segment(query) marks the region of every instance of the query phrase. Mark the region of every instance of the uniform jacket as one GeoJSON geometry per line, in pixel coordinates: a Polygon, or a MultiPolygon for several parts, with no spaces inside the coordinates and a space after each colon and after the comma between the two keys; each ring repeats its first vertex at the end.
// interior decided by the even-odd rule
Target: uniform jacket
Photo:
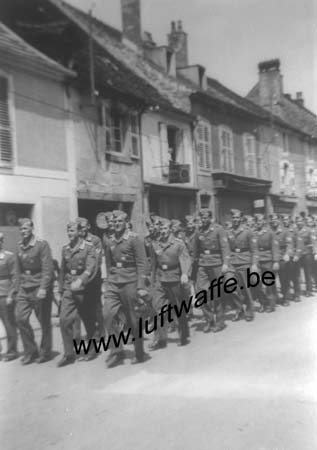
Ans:
{"type": "Polygon", "coordinates": [[[71,283],[79,278],[81,279],[83,284],[82,288],[83,290],[96,270],[96,254],[93,245],[85,240],[80,239],[74,247],[71,247],[70,243],[63,246],[62,251],[61,264],[59,282],[59,288],[60,292],[70,288],[71,283]]]}
{"type": "Polygon", "coordinates": [[[194,257],[195,265],[209,267],[221,266],[229,263],[230,253],[229,245],[226,233],[222,226],[217,224],[211,224],[209,228],[205,231],[200,231],[196,234],[194,244],[194,257]]]}
{"type": "Polygon", "coordinates": [[[114,235],[107,239],[106,243],[105,252],[108,278],[107,279],[109,282],[117,284],[137,282],[137,289],[145,289],[145,284],[146,276],[149,270],[146,256],[144,244],[135,232],[126,230],[122,236],[118,239],[114,235]]]}
{"type": "Polygon", "coordinates": [[[195,241],[197,232],[195,230],[193,233],[189,235],[186,233],[184,233],[183,240],[184,241],[187,248],[189,254],[193,262],[194,257],[194,253],[195,241]]]}
{"type": "Polygon", "coordinates": [[[234,266],[248,267],[251,265],[256,265],[258,261],[257,241],[255,236],[253,232],[247,227],[245,225],[241,224],[237,229],[231,228],[227,231],[228,240],[230,248],[231,254],[230,259],[230,263],[234,266]]]}
{"type": "Polygon", "coordinates": [[[180,282],[180,276],[183,274],[190,275],[191,265],[191,259],[185,244],[183,241],[170,234],[166,242],[160,240],[153,242],[152,246],[153,250],[152,255],[152,265],[154,277],[154,281],[169,282],[180,282]]]}
{"type": "Polygon", "coordinates": [[[259,262],[280,262],[280,256],[279,243],[273,231],[265,226],[261,230],[257,230],[253,233],[257,239],[258,254],[259,262]]]}
{"type": "Polygon", "coordinates": [[[305,226],[300,230],[298,228],[296,231],[295,237],[296,239],[298,252],[298,256],[304,256],[308,254],[317,254],[317,245],[316,234],[309,227],[305,226]]]}
{"type": "Polygon", "coordinates": [[[103,251],[103,247],[101,239],[97,236],[90,233],[88,233],[85,239],[88,243],[92,245],[94,249],[96,258],[95,270],[91,277],[89,281],[95,278],[98,273],[100,278],[100,273],[102,261],[103,251]]]}
{"type": "Polygon", "coordinates": [[[292,257],[294,253],[294,246],[293,237],[289,229],[279,226],[274,232],[279,245],[279,250],[280,260],[282,260],[286,255],[290,257],[292,257]]]}
{"type": "Polygon", "coordinates": [[[0,297],[7,296],[11,294],[13,289],[14,267],[14,253],[4,250],[0,251],[0,297]]]}
{"type": "Polygon", "coordinates": [[[47,289],[53,282],[53,261],[51,253],[51,250],[47,241],[32,236],[32,237],[28,244],[24,245],[21,240],[18,244],[18,250],[16,255],[15,274],[15,288],[17,291],[20,287],[25,288],[36,288],[47,289]]]}

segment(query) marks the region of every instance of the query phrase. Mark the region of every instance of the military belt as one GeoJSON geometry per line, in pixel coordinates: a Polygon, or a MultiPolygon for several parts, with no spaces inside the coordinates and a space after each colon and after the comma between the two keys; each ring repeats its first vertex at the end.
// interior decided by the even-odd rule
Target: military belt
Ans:
{"type": "Polygon", "coordinates": [[[136,264],[132,262],[128,262],[122,261],[121,262],[117,262],[112,265],[112,267],[121,268],[134,267],[135,265],[136,264]]]}
{"type": "Polygon", "coordinates": [[[161,264],[160,267],[163,271],[166,271],[173,270],[178,268],[178,265],[173,265],[171,266],[167,264],[161,264]]]}
{"type": "Polygon", "coordinates": [[[236,248],[235,247],[234,252],[238,253],[242,253],[249,252],[249,250],[248,249],[244,249],[236,248]]]}
{"type": "Polygon", "coordinates": [[[41,273],[41,270],[37,269],[25,269],[24,271],[23,269],[23,274],[28,275],[35,275],[41,273]]]}
{"type": "Polygon", "coordinates": [[[261,247],[260,246],[259,251],[267,251],[272,249],[269,248],[265,248],[261,247]]]}
{"type": "Polygon", "coordinates": [[[213,250],[205,249],[207,250],[203,250],[203,254],[206,255],[212,255],[219,254],[220,256],[220,251],[218,250],[213,250]]]}

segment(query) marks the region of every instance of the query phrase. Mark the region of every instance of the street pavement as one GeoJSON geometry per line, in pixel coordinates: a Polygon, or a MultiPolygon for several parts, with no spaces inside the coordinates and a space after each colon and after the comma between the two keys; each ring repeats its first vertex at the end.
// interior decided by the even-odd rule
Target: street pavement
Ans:
{"type": "MultiPolygon", "coordinates": [[[[177,334],[172,334],[168,348],[151,353],[151,359],[142,365],[131,365],[132,347],[127,347],[127,359],[124,365],[113,369],[106,369],[104,353],[92,362],[77,362],[73,365],[57,369],[56,364],[60,354],[47,364],[21,367],[20,362],[0,363],[0,448],[4,450],[42,450],[47,449],[88,450],[92,449],[125,450],[305,450],[317,449],[317,402],[316,378],[317,296],[293,304],[288,308],[279,307],[274,314],[257,314],[254,322],[228,322],[228,328],[221,333],[204,335],[199,329],[202,322],[198,316],[191,329],[191,344],[186,347],[177,347],[177,334]]],[[[54,326],[54,349],[60,353],[62,348],[59,328],[54,326]]]]}

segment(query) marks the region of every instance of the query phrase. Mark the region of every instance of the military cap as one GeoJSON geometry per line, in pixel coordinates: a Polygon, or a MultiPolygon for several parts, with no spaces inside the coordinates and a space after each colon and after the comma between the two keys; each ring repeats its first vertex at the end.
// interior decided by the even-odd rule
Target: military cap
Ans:
{"type": "Polygon", "coordinates": [[[20,227],[26,224],[28,224],[32,227],[34,226],[33,221],[29,218],[20,218],[19,220],[18,218],[18,223],[20,227]]]}
{"type": "Polygon", "coordinates": [[[67,229],[68,229],[74,226],[78,229],[82,228],[81,227],[81,225],[79,221],[77,220],[72,220],[68,222],[67,225],[67,229]]]}
{"type": "Polygon", "coordinates": [[[255,221],[259,221],[264,220],[264,215],[259,213],[258,213],[254,215],[255,221]]]}
{"type": "Polygon", "coordinates": [[[231,209],[230,212],[231,215],[234,216],[239,216],[241,219],[242,215],[242,212],[240,210],[236,209],[231,209]]]}
{"type": "Polygon", "coordinates": [[[274,221],[278,221],[279,219],[279,218],[278,214],[274,213],[273,213],[269,215],[269,219],[271,222],[274,221]]]}
{"type": "Polygon", "coordinates": [[[164,226],[171,226],[171,221],[169,219],[165,218],[160,218],[160,224],[164,226]]]}
{"type": "Polygon", "coordinates": [[[211,217],[212,217],[212,210],[209,208],[201,208],[199,212],[200,217],[201,216],[207,214],[211,217]]]}
{"type": "Polygon", "coordinates": [[[107,220],[111,220],[113,217],[113,211],[109,211],[104,213],[103,213],[106,219],[107,220]]]}
{"type": "Polygon", "coordinates": [[[280,219],[283,220],[290,220],[290,215],[286,214],[287,213],[284,213],[280,214],[280,219]]]}
{"type": "Polygon", "coordinates": [[[81,226],[88,226],[89,224],[89,222],[87,218],[79,217],[76,220],[76,222],[81,226]]]}
{"type": "Polygon", "coordinates": [[[190,223],[195,222],[196,218],[192,215],[186,215],[184,219],[185,224],[186,223],[190,223]]]}
{"type": "Polygon", "coordinates": [[[159,216],[152,216],[152,219],[153,223],[159,223],[161,222],[163,218],[159,216]]]}
{"type": "Polygon", "coordinates": [[[123,220],[128,220],[128,215],[124,211],[118,210],[114,210],[113,213],[113,217],[116,218],[120,218],[118,217],[125,219],[123,220]]]}
{"type": "Polygon", "coordinates": [[[177,219],[171,219],[170,221],[171,225],[179,226],[181,225],[181,221],[177,219]]]}

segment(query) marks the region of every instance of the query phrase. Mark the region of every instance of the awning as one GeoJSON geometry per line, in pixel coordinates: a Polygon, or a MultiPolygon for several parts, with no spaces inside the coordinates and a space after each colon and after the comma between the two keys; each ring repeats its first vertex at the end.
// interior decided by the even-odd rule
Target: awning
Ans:
{"type": "Polygon", "coordinates": [[[226,190],[239,191],[251,193],[256,194],[267,194],[272,184],[272,181],[238,175],[225,172],[213,172],[212,175],[214,183],[214,188],[218,190],[226,190]]]}

